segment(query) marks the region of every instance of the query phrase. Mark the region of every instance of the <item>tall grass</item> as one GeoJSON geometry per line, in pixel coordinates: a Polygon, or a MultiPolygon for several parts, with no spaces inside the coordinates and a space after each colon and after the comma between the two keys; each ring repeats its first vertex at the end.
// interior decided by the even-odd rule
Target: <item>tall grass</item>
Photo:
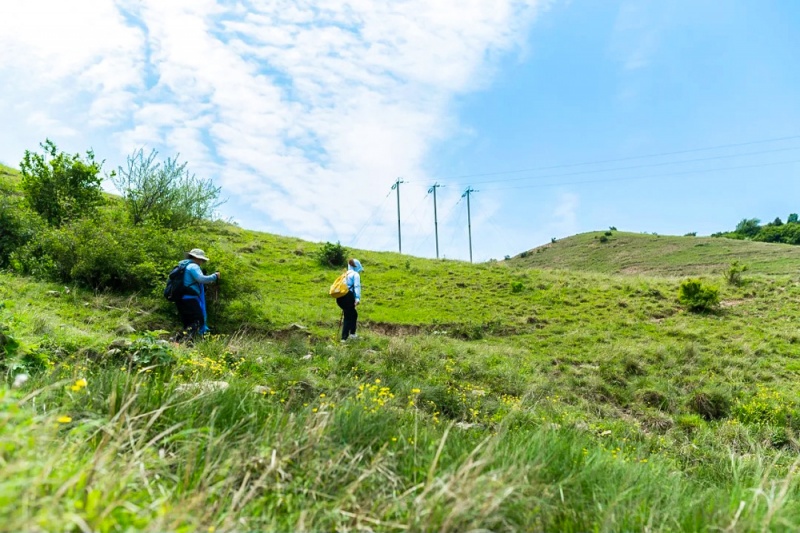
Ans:
{"type": "Polygon", "coordinates": [[[764,454],[711,454],[702,476],[681,468],[671,454],[653,453],[646,443],[608,436],[598,439],[575,427],[539,421],[546,412],[520,408],[495,427],[436,423],[411,401],[405,408],[366,401],[357,392],[334,394],[294,410],[264,393],[254,392],[248,381],[232,381],[224,391],[179,386],[146,372],[132,374],[115,369],[96,374],[84,389],[71,391],[71,381],[60,381],[25,394],[5,388],[0,393],[3,479],[0,483],[0,518],[5,530],[152,531],[265,530],[422,530],[661,531],[722,529],[732,531],[790,529],[799,525],[797,463],[781,466],[780,458],[764,463],[764,454]]]}

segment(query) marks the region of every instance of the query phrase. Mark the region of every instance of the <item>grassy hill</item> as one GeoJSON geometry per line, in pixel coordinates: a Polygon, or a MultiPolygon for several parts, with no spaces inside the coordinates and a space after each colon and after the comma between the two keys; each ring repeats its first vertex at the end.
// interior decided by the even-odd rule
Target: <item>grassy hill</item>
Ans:
{"type": "Polygon", "coordinates": [[[610,236],[601,231],[576,235],[530,250],[511,259],[510,264],[532,268],[555,268],[606,273],[633,274],[648,274],[666,276],[685,276],[705,274],[720,274],[729,268],[732,261],[737,260],[749,266],[750,271],[767,274],[794,274],[800,264],[800,246],[736,240],[724,238],[663,236],[613,231],[610,236]],[[605,238],[607,242],[601,242],[601,237],[605,238]]]}
{"type": "MultiPolygon", "coordinates": [[[[800,526],[800,485],[796,474],[800,424],[800,335],[797,331],[800,285],[790,274],[793,249],[778,245],[614,233],[606,244],[590,234],[568,238],[513,260],[476,265],[357,250],[351,252],[364,263],[360,340],[342,344],[337,341],[339,310],[326,291],[338,271],[320,266],[314,255],[321,245],[215,223],[203,227],[196,245],[236,266],[236,273],[251,282],[254,307],[239,315],[254,317],[246,328],[227,326],[192,347],[169,343],[167,331],[177,327],[173,309],[153,292],[115,294],[0,272],[0,363],[5,379],[0,389],[0,521],[7,530],[47,531],[434,530],[624,531],[793,530],[800,526]],[[710,314],[689,313],[676,300],[680,277],[691,273],[720,288],[722,306],[710,314]],[[719,274],[735,258],[752,266],[740,285],[726,285],[719,274]]],[[[224,262],[222,283],[211,307],[230,298],[224,262]]]]}

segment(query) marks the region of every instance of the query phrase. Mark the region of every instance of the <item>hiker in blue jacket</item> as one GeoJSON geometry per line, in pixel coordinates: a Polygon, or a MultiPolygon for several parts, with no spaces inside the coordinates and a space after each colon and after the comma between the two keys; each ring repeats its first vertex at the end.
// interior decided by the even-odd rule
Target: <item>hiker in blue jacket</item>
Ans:
{"type": "Polygon", "coordinates": [[[186,265],[184,273],[184,295],[176,301],[177,309],[183,323],[184,330],[181,336],[182,339],[191,342],[198,336],[202,338],[203,334],[208,331],[206,314],[205,285],[218,282],[220,278],[220,272],[205,276],[200,266],[209,260],[202,249],[193,249],[186,253],[186,258],[178,265],[186,265]]]}
{"type": "Polygon", "coordinates": [[[361,263],[356,259],[352,258],[348,260],[348,269],[345,281],[349,289],[349,293],[336,299],[337,305],[343,310],[343,324],[341,336],[342,343],[349,338],[357,338],[356,331],[358,314],[356,308],[359,305],[361,297],[361,287],[360,274],[363,270],[361,263]]]}

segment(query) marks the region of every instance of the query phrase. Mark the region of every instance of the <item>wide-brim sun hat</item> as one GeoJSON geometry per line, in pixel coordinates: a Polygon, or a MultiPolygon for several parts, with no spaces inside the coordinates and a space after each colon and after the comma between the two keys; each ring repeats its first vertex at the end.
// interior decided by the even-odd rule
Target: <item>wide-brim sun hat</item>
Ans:
{"type": "Polygon", "coordinates": [[[205,254],[204,250],[198,249],[192,249],[192,250],[186,253],[187,258],[194,258],[199,260],[208,261],[209,259],[205,254]]]}

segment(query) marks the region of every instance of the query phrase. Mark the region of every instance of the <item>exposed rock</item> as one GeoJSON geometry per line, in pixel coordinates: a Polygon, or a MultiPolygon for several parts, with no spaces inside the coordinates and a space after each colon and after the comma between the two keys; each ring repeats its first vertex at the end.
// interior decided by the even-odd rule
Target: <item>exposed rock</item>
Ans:
{"type": "Polygon", "coordinates": [[[52,297],[59,297],[61,296],[61,292],[53,290],[51,290],[46,292],[46,294],[52,297]]]}
{"type": "Polygon", "coordinates": [[[271,389],[270,387],[261,385],[258,385],[253,388],[254,393],[259,394],[265,395],[270,393],[271,389]]]}

